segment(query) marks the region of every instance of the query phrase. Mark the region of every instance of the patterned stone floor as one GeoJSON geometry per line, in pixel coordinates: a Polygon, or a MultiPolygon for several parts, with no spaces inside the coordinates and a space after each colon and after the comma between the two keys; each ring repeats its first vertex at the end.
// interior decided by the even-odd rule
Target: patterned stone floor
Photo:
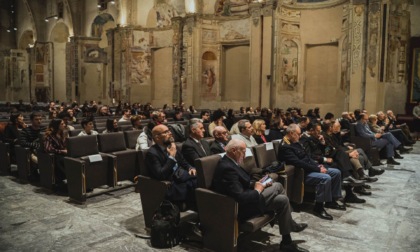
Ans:
{"type": "MultiPolygon", "coordinates": [[[[130,188],[92,198],[86,205],[79,205],[69,202],[66,196],[57,195],[30,184],[20,184],[11,176],[0,176],[0,251],[156,251],[150,244],[149,240],[137,237],[136,234],[145,235],[143,216],[139,196],[130,188]]],[[[364,197],[368,202],[364,204],[353,204],[345,211],[328,210],[334,217],[333,221],[321,220],[311,214],[312,205],[308,203],[302,205],[299,212],[293,212],[293,217],[299,222],[306,222],[310,226],[300,234],[292,234],[293,239],[303,247],[312,251],[420,251],[420,142],[417,142],[411,154],[405,154],[400,166],[389,167],[383,166],[387,171],[379,177],[379,181],[371,184],[373,195],[364,197]]],[[[240,237],[238,251],[277,251],[280,238],[277,225],[273,228],[267,227],[256,233],[240,237]]],[[[181,244],[170,251],[203,251],[199,243],[181,244]]]]}

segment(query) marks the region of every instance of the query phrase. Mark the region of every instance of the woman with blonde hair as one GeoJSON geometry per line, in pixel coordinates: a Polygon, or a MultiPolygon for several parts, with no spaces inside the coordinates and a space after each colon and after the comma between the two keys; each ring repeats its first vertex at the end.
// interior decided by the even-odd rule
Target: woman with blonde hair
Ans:
{"type": "Polygon", "coordinates": [[[266,128],[266,124],[264,120],[258,119],[256,119],[253,123],[252,125],[255,133],[254,137],[255,139],[258,144],[266,143],[267,141],[267,139],[265,135],[266,128]]]}

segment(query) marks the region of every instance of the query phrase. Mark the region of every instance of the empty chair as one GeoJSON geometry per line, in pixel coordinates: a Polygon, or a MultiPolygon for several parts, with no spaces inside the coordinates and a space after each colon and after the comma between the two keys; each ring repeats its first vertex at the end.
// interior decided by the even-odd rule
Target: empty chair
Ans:
{"type": "Polygon", "coordinates": [[[45,188],[49,189],[53,189],[54,185],[56,184],[55,171],[55,154],[51,153],[46,153],[44,149],[44,133],[41,133],[39,137],[40,144],[40,148],[37,150],[38,162],[40,177],[40,185],[45,188]]]}
{"type": "Polygon", "coordinates": [[[137,161],[138,151],[131,149],[127,150],[123,132],[111,132],[113,133],[101,134],[98,135],[98,140],[99,150],[104,153],[108,153],[116,156],[116,181],[122,181],[127,180],[134,181],[135,176],[139,175],[139,166],[137,161]]]}
{"type": "Polygon", "coordinates": [[[115,177],[116,171],[116,161],[114,156],[108,154],[100,153],[99,154],[96,135],[90,135],[88,136],[84,136],[70,137],[67,144],[68,154],[64,161],[66,173],[68,189],[68,193],[71,200],[82,203],[85,202],[87,197],[95,195],[96,194],[87,194],[88,191],[103,185],[107,185],[113,188],[116,184],[115,177]]]}
{"type": "Polygon", "coordinates": [[[138,138],[142,131],[138,130],[132,130],[128,131],[124,131],[124,135],[126,146],[129,149],[135,149],[137,141],[138,138]]]}

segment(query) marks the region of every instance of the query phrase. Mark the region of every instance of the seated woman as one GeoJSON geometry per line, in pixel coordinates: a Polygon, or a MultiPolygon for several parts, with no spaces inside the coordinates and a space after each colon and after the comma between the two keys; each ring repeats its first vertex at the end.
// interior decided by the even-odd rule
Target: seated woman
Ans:
{"type": "Polygon", "coordinates": [[[106,129],[101,133],[105,133],[118,132],[119,130],[118,123],[117,119],[108,118],[106,122],[106,129]]]}
{"type": "Polygon", "coordinates": [[[265,135],[266,125],[265,121],[261,119],[256,119],[253,123],[252,125],[254,129],[255,132],[254,137],[257,143],[259,144],[266,143],[267,141],[267,139],[265,135]]]}
{"type": "Polygon", "coordinates": [[[88,118],[84,118],[81,122],[81,125],[83,129],[78,135],[79,136],[94,135],[98,135],[98,132],[94,130],[93,131],[94,127],[93,118],[91,117],[86,117],[88,118]]]}
{"type": "Polygon", "coordinates": [[[45,133],[44,140],[44,151],[47,153],[51,153],[55,154],[55,168],[56,186],[61,187],[59,186],[64,186],[63,180],[66,179],[64,163],[64,158],[67,154],[67,147],[66,149],[67,138],[65,134],[66,125],[64,121],[60,119],[53,119],[50,123],[48,128],[45,133]]]}
{"type": "Polygon", "coordinates": [[[136,116],[132,116],[130,120],[131,120],[131,123],[133,127],[133,130],[142,130],[143,126],[142,128],[141,121],[142,117],[139,115],[134,115],[136,116]]]}
{"type": "Polygon", "coordinates": [[[285,136],[284,124],[282,119],[281,117],[277,117],[272,120],[271,120],[269,133],[266,137],[267,141],[280,140],[285,136]]]}
{"type": "Polygon", "coordinates": [[[218,126],[222,126],[227,129],[226,125],[223,122],[224,116],[225,118],[225,114],[221,109],[217,109],[219,110],[214,111],[212,117],[212,121],[209,125],[208,129],[209,131],[209,135],[213,137],[213,132],[215,127],[218,126]]]}
{"type": "Polygon", "coordinates": [[[152,122],[149,122],[148,125],[143,128],[143,132],[141,133],[137,139],[136,148],[134,149],[138,150],[142,150],[149,149],[154,143],[152,135],[152,131],[155,126],[156,125],[152,122]]]}

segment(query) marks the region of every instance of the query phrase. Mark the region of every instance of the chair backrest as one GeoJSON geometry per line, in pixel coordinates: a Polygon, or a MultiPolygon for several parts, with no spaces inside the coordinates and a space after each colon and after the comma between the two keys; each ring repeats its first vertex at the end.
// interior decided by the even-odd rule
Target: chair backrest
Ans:
{"type": "MultiPolygon", "coordinates": [[[[243,163],[242,168],[250,174],[252,173],[251,171],[256,168],[258,168],[254,155],[254,152],[252,156],[245,157],[243,163]]],[[[252,153],[252,149],[251,147],[251,151],[252,153]]]]}
{"type": "Polygon", "coordinates": [[[267,150],[267,146],[268,148],[269,144],[259,144],[261,145],[254,146],[254,152],[257,164],[258,167],[263,168],[264,168],[270,165],[275,161],[277,161],[276,154],[274,149],[274,145],[272,146],[273,148],[267,150]]]}
{"type": "Polygon", "coordinates": [[[271,142],[273,142],[273,145],[276,157],[278,156],[278,152],[280,144],[280,141],[282,140],[276,140],[271,142]]]}
{"type": "Polygon", "coordinates": [[[356,128],[356,123],[350,123],[350,137],[353,137],[358,136],[356,128]]]}
{"type": "Polygon", "coordinates": [[[100,152],[98,151],[97,136],[95,135],[89,135],[87,136],[83,136],[69,137],[67,144],[68,156],[74,158],[92,155],[94,154],[98,154],[100,152]]]}
{"type": "Polygon", "coordinates": [[[209,145],[209,146],[215,141],[214,137],[205,137],[207,138],[203,138],[203,140],[207,141],[209,145]]]}
{"type": "Polygon", "coordinates": [[[146,156],[148,150],[146,148],[145,150],[141,150],[138,157],[139,159],[140,174],[141,175],[149,177],[149,173],[145,164],[145,160],[146,156]]]}
{"type": "Polygon", "coordinates": [[[130,131],[124,131],[124,135],[126,144],[126,147],[130,149],[135,149],[137,141],[138,138],[142,131],[140,130],[132,130],[130,131]]]}
{"type": "Polygon", "coordinates": [[[208,156],[201,158],[195,160],[195,166],[197,170],[197,181],[198,187],[203,188],[210,189],[212,182],[214,173],[218,163],[221,158],[221,155],[217,154],[209,156],[208,156]]]}
{"type": "Polygon", "coordinates": [[[126,145],[123,132],[114,132],[105,134],[100,134],[96,137],[98,137],[98,142],[99,150],[102,152],[106,153],[110,153],[112,152],[126,150],[126,145]]]}
{"type": "Polygon", "coordinates": [[[71,137],[75,136],[79,136],[77,135],[84,129],[73,129],[75,130],[70,130],[69,133],[70,138],[71,137]]]}

